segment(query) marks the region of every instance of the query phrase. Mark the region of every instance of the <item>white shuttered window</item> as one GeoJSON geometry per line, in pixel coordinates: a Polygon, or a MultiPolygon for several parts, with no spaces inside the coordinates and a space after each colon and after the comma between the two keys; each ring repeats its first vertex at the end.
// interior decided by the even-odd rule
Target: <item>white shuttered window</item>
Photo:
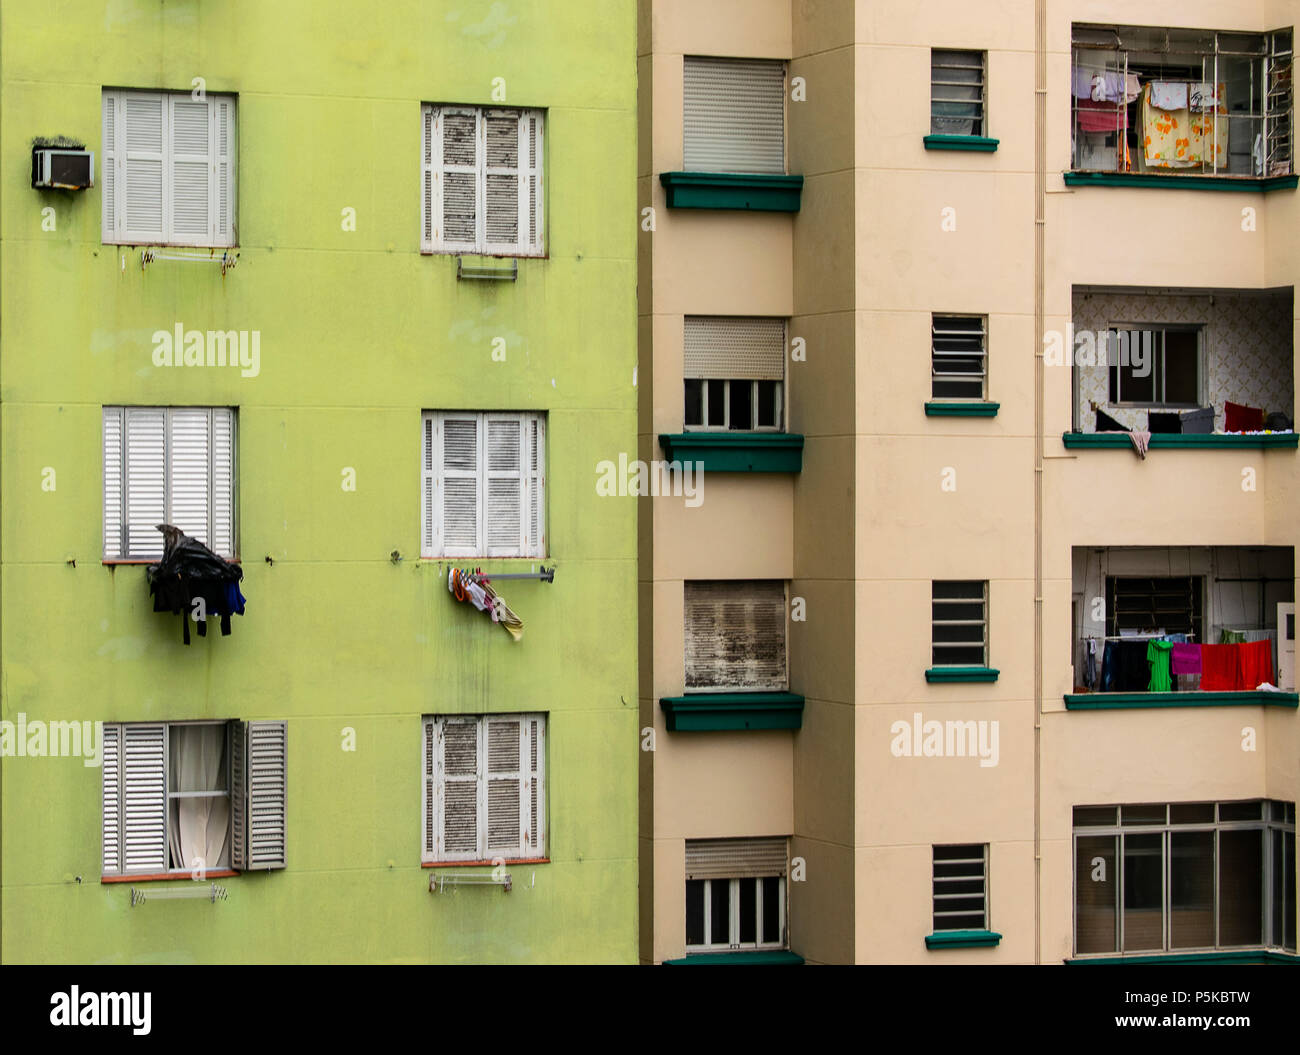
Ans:
{"type": "Polygon", "coordinates": [[[546,855],[545,769],[545,714],[509,714],[505,715],[425,717],[423,724],[423,861],[432,862],[541,858],[546,855]]]}
{"type": "Polygon", "coordinates": [[[224,247],[236,245],[235,208],[235,98],[211,95],[197,101],[188,93],[105,91],[102,97],[102,241],[107,244],[162,244],[184,246],[224,247]]]}
{"type": "Polygon", "coordinates": [[[784,112],[785,100],[785,64],[779,60],[746,59],[688,56],[684,60],[684,167],[686,171],[785,174],[784,112]]]}
{"type": "Polygon", "coordinates": [[[423,252],[457,252],[515,256],[544,256],[543,132],[544,112],[536,110],[439,106],[425,105],[422,109],[422,218],[421,247],[423,252]]]}
{"type": "Polygon", "coordinates": [[[163,539],[156,526],[171,523],[227,559],[235,555],[235,411],[230,408],[180,407],[104,407],[103,412],[104,471],[104,559],[149,559],[162,556],[163,539]]]}
{"type": "Polygon", "coordinates": [[[714,581],[684,583],[685,659],[685,685],[688,690],[744,691],[749,690],[784,691],[787,687],[785,595],[784,583],[779,581],[714,581]]]}
{"type": "Polygon", "coordinates": [[[545,557],[545,415],[541,413],[475,412],[425,412],[422,424],[422,557],[545,557]]]}

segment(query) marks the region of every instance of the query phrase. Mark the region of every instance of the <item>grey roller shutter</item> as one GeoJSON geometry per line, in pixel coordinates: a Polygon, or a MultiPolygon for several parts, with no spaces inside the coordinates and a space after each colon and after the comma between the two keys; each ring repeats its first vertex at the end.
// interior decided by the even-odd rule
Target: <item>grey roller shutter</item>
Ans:
{"type": "Polygon", "coordinates": [[[784,380],[785,320],[779,318],[715,316],[687,316],[684,323],[684,377],[688,379],[723,379],[784,380]]]}
{"type": "Polygon", "coordinates": [[[785,876],[787,869],[787,841],[785,837],[691,840],[686,841],[686,879],[719,879],[785,876]]]}
{"type": "Polygon", "coordinates": [[[684,586],[685,646],[685,683],[687,689],[725,689],[738,691],[783,690],[787,687],[785,599],[784,585],[781,581],[687,582],[684,586]]]}
{"type": "Polygon", "coordinates": [[[784,100],[785,66],[781,60],[745,59],[687,56],[684,61],[684,168],[689,171],[785,173],[784,132],[784,100]]]}

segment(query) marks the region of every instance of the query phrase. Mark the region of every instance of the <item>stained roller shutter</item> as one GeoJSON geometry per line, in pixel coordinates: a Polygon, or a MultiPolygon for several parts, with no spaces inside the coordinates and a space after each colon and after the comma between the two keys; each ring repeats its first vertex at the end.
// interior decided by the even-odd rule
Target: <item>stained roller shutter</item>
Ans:
{"type": "Polygon", "coordinates": [[[246,779],[245,791],[247,806],[247,862],[245,866],[248,870],[283,869],[286,863],[287,783],[287,722],[280,721],[251,721],[247,724],[246,779]]]}
{"type": "Polygon", "coordinates": [[[784,173],[784,101],[785,67],[781,60],[745,59],[687,56],[684,61],[684,169],[690,171],[784,173]]]}
{"type": "Polygon", "coordinates": [[[687,689],[784,690],[787,686],[785,600],[784,584],[779,581],[686,582],[684,588],[685,644],[685,681],[687,689]]]}
{"type": "Polygon", "coordinates": [[[491,718],[485,721],[487,758],[487,855],[518,856],[521,850],[522,819],[526,815],[527,805],[524,800],[524,778],[526,762],[523,756],[525,738],[519,717],[491,718]]]}
{"type": "Polygon", "coordinates": [[[528,189],[520,178],[520,115],[515,111],[485,111],[483,118],[485,161],[483,190],[485,207],[484,247],[488,251],[513,251],[520,246],[520,216],[527,216],[527,200],[521,200],[521,194],[528,189]]]}
{"type": "Polygon", "coordinates": [[[780,318],[715,316],[687,316],[684,321],[684,377],[688,379],[718,379],[783,380],[785,355],[785,320],[780,318]]]}
{"type": "Polygon", "coordinates": [[[128,724],[123,726],[122,869],[126,872],[164,872],[167,868],[166,815],[167,810],[166,783],[166,727],[162,724],[128,724]]]}
{"type": "Polygon", "coordinates": [[[692,840],[686,841],[686,876],[687,880],[700,879],[758,878],[773,876],[785,877],[787,869],[787,840],[783,837],[692,840]]]}
{"type": "Polygon", "coordinates": [[[423,721],[423,792],[422,815],[423,838],[422,861],[429,861],[433,859],[437,849],[437,780],[435,770],[435,763],[438,746],[438,732],[435,720],[426,717],[423,721]]]}
{"type": "Polygon", "coordinates": [[[102,874],[115,874],[122,872],[122,804],[121,800],[122,760],[122,726],[107,722],[102,726],[101,757],[102,801],[102,874]]]}
{"type": "Polygon", "coordinates": [[[437,722],[437,745],[439,760],[436,775],[438,783],[438,844],[434,856],[439,860],[474,860],[480,858],[479,798],[481,782],[480,735],[479,722],[475,719],[462,720],[448,719],[437,722]]]}

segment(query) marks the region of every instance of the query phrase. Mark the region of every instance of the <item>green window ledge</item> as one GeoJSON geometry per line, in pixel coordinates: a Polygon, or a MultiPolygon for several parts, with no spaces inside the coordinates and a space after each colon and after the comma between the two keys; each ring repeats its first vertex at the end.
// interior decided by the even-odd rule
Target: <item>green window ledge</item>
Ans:
{"type": "Polygon", "coordinates": [[[804,437],[800,434],[782,433],[700,432],[660,434],[658,440],[670,462],[695,463],[697,471],[732,472],[783,472],[796,473],[801,471],[804,437]]]}
{"type": "Polygon", "coordinates": [[[997,681],[1000,671],[994,668],[969,666],[965,667],[935,667],[925,670],[925,677],[927,682],[935,683],[956,682],[992,682],[997,681]]]}
{"type": "Polygon", "coordinates": [[[955,417],[992,417],[996,416],[1001,403],[984,401],[962,402],[947,402],[931,401],[924,404],[926,416],[955,417]]]}
{"type": "Polygon", "coordinates": [[[1293,953],[1260,949],[1216,952],[1068,958],[1063,961],[1067,965],[1132,964],[1225,964],[1260,965],[1300,965],[1300,957],[1293,953]]]}
{"type": "Polygon", "coordinates": [[[660,705],[665,714],[668,732],[767,730],[801,729],[804,696],[785,692],[739,692],[735,693],[698,693],[660,699],[660,705]]]}
{"type": "Polygon", "coordinates": [[[682,958],[662,961],[663,965],[707,965],[716,964],[739,965],[802,965],[805,961],[801,956],[786,950],[723,953],[691,954],[682,958]]]}
{"type": "Polygon", "coordinates": [[[659,179],[665,189],[668,208],[683,208],[785,212],[799,212],[803,175],[744,173],[682,172],[661,172],[659,179]]]}
{"type": "MultiPolygon", "coordinates": [[[[1295,449],[1300,443],[1300,434],[1291,433],[1254,434],[1150,434],[1149,449],[1245,449],[1278,447],[1295,449]]],[[[1127,450],[1133,450],[1128,434],[1123,432],[1085,433],[1065,432],[1062,438],[1065,447],[1070,449],[1121,448],[1127,450]]]]}
{"type": "Polygon", "coordinates": [[[1295,708],[1300,707],[1300,694],[1290,692],[1252,691],[1133,692],[1065,694],[1064,699],[1067,710],[1092,710],[1219,706],[1244,706],[1269,705],[1295,708]]]}
{"type": "Polygon", "coordinates": [[[926,936],[925,941],[927,949],[937,949],[990,947],[998,945],[1002,937],[1000,933],[987,930],[960,930],[952,931],[936,932],[926,936]]]}
{"type": "Polygon", "coordinates": [[[1297,174],[1266,178],[1234,177],[1198,175],[1176,176],[1145,174],[1101,172],[1064,172],[1064,181],[1067,186],[1098,186],[1196,189],[1216,191],[1257,193],[1285,189],[1295,189],[1300,178],[1297,174]]]}
{"type": "Polygon", "coordinates": [[[926,150],[947,150],[985,152],[996,152],[999,143],[999,139],[969,135],[957,135],[931,134],[924,137],[924,145],[926,150]]]}

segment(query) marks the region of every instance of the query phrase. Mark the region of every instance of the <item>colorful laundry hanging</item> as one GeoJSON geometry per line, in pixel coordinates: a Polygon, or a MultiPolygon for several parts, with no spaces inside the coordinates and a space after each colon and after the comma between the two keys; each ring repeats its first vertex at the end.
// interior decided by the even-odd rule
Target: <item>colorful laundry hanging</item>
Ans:
{"type": "Polygon", "coordinates": [[[1167,692],[1172,690],[1172,685],[1170,673],[1172,642],[1159,640],[1152,640],[1148,643],[1147,654],[1147,661],[1150,666],[1150,678],[1147,691],[1156,692],[1167,692]]]}
{"type": "Polygon", "coordinates": [[[470,603],[479,610],[489,614],[492,620],[503,626],[517,642],[522,638],[523,622],[492,589],[489,578],[477,572],[451,568],[447,578],[449,592],[459,601],[470,603]]]}
{"type": "MultiPolygon", "coordinates": [[[[1225,164],[1228,132],[1225,108],[1221,101],[1217,112],[1193,113],[1186,104],[1186,90],[1182,92],[1183,106],[1172,109],[1161,108],[1154,100],[1157,81],[1148,84],[1142,98],[1140,120],[1143,138],[1145,164],[1149,168],[1190,168],[1216,164],[1221,167],[1225,164]]],[[[1165,102],[1178,101],[1165,93],[1159,97],[1165,102]]],[[[1224,99],[1221,90],[1218,98],[1224,99]]]]}

